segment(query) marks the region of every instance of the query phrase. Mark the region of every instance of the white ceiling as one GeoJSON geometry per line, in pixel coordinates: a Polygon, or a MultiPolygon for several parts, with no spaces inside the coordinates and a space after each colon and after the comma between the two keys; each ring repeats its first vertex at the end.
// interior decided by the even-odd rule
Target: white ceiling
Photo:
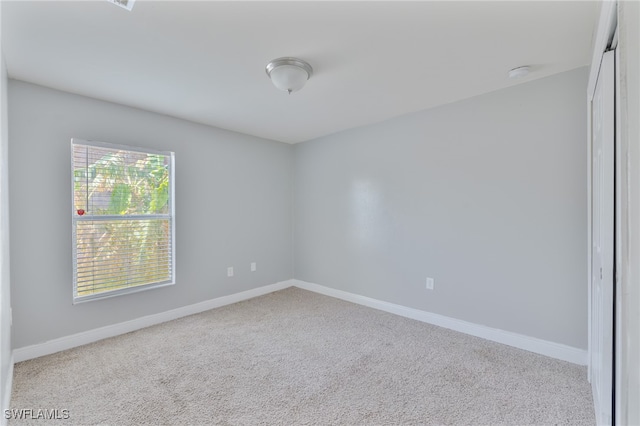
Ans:
{"type": "Polygon", "coordinates": [[[355,2],[219,2],[151,1],[137,0],[131,12],[103,0],[76,2],[2,1],[2,41],[9,77],[265,138],[294,143],[481,94],[588,64],[599,1],[544,2],[539,1],[355,2]],[[269,60],[282,56],[295,56],[310,62],[315,73],[302,90],[291,95],[274,88],[263,70],[269,60]],[[521,81],[507,79],[508,69],[529,64],[536,71],[521,81]]]}

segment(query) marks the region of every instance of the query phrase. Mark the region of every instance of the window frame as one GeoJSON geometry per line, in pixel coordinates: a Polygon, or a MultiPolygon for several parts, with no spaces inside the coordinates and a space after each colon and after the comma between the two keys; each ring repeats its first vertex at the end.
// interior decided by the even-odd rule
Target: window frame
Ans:
{"type": "Polygon", "coordinates": [[[115,297],[173,285],[176,283],[175,204],[175,153],[171,151],[161,151],[155,149],[90,140],[72,138],[70,146],[71,156],[71,198],[72,224],[72,266],[73,280],[72,303],[75,304],[115,297]],[[83,221],[128,220],[153,219],[167,219],[168,215],[170,227],[171,266],[170,271],[171,276],[169,280],[106,291],[90,295],[78,296],[77,281],[77,243],[76,222],[83,221]],[[96,220],[92,215],[81,216],[75,213],[75,188],[74,145],[82,145],[92,147],[127,151],[155,155],[161,155],[169,157],[169,187],[168,214],[126,215],[100,215],[96,220]]]}

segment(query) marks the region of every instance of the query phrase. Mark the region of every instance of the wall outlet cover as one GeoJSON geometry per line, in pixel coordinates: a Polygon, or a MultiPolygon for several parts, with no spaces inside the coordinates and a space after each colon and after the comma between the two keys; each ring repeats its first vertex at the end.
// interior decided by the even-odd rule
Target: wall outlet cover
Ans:
{"type": "Polygon", "coordinates": [[[426,280],[426,289],[429,290],[433,290],[434,288],[434,279],[429,277],[427,277],[426,280]]]}

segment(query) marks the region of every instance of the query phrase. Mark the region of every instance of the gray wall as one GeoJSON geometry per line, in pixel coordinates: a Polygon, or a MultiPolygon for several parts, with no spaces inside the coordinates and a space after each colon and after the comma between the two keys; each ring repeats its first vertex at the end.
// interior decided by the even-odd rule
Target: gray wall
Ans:
{"type": "Polygon", "coordinates": [[[18,348],[103,326],[121,322],[292,278],[292,146],[196,124],[173,118],[83,97],[9,79],[9,132],[12,298],[14,317],[13,347],[18,348]],[[70,141],[72,137],[105,142],[176,151],[176,285],[144,292],[76,305],[72,304],[71,188],[70,141]],[[235,278],[226,278],[226,266],[235,266],[235,278]],[[253,261],[257,262],[258,272],[251,273],[248,268],[253,261]]]}
{"type": "Polygon", "coordinates": [[[8,143],[7,88],[8,84],[6,68],[3,55],[0,48],[0,408],[7,409],[4,405],[9,395],[5,393],[9,377],[10,366],[12,348],[11,343],[11,319],[10,286],[10,268],[9,261],[10,257],[9,244],[9,207],[8,184],[8,143]]]}
{"type": "Polygon", "coordinates": [[[618,21],[619,39],[618,43],[620,83],[620,100],[619,109],[621,124],[618,139],[618,146],[621,160],[619,166],[623,177],[620,181],[621,231],[619,260],[621,264],[617,311],[619,342],[616,362],[620,373],[617,377],[617,401],[619,408],[617,420],[618,424],[640,425],[640,341],[640,142],[640,64],[640,4],[636,2],[620,2],[618,6],[618,21]]]}
{"type": "Polygon", "coordinates": [[[582,68],[444,106],[295,145],[294,234],[295,258],[294,278],[491,327],[581,348],[587,348],[586,225],[587,216],[586,169],[586,68],[582,68]],[[425,290],[425,277],[435,277],[435,290],[425,290]]]}

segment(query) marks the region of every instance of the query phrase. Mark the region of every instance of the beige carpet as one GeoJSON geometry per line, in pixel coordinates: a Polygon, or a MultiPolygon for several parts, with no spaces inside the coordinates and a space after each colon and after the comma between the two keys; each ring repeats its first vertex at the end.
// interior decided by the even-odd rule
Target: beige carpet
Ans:
{"type": "Polygon", "coordinates": [[[199,424],[246,425],[340,424],[361,425],[442,424],[507,425],[595,424],[590,388],[586,379],[586,368],[294,288],[289,289],[45,357],[16,364],[11,408],[68,410],[69,420],[13,421],[9,424],[49,424],[170,425],[199,424]]]}

